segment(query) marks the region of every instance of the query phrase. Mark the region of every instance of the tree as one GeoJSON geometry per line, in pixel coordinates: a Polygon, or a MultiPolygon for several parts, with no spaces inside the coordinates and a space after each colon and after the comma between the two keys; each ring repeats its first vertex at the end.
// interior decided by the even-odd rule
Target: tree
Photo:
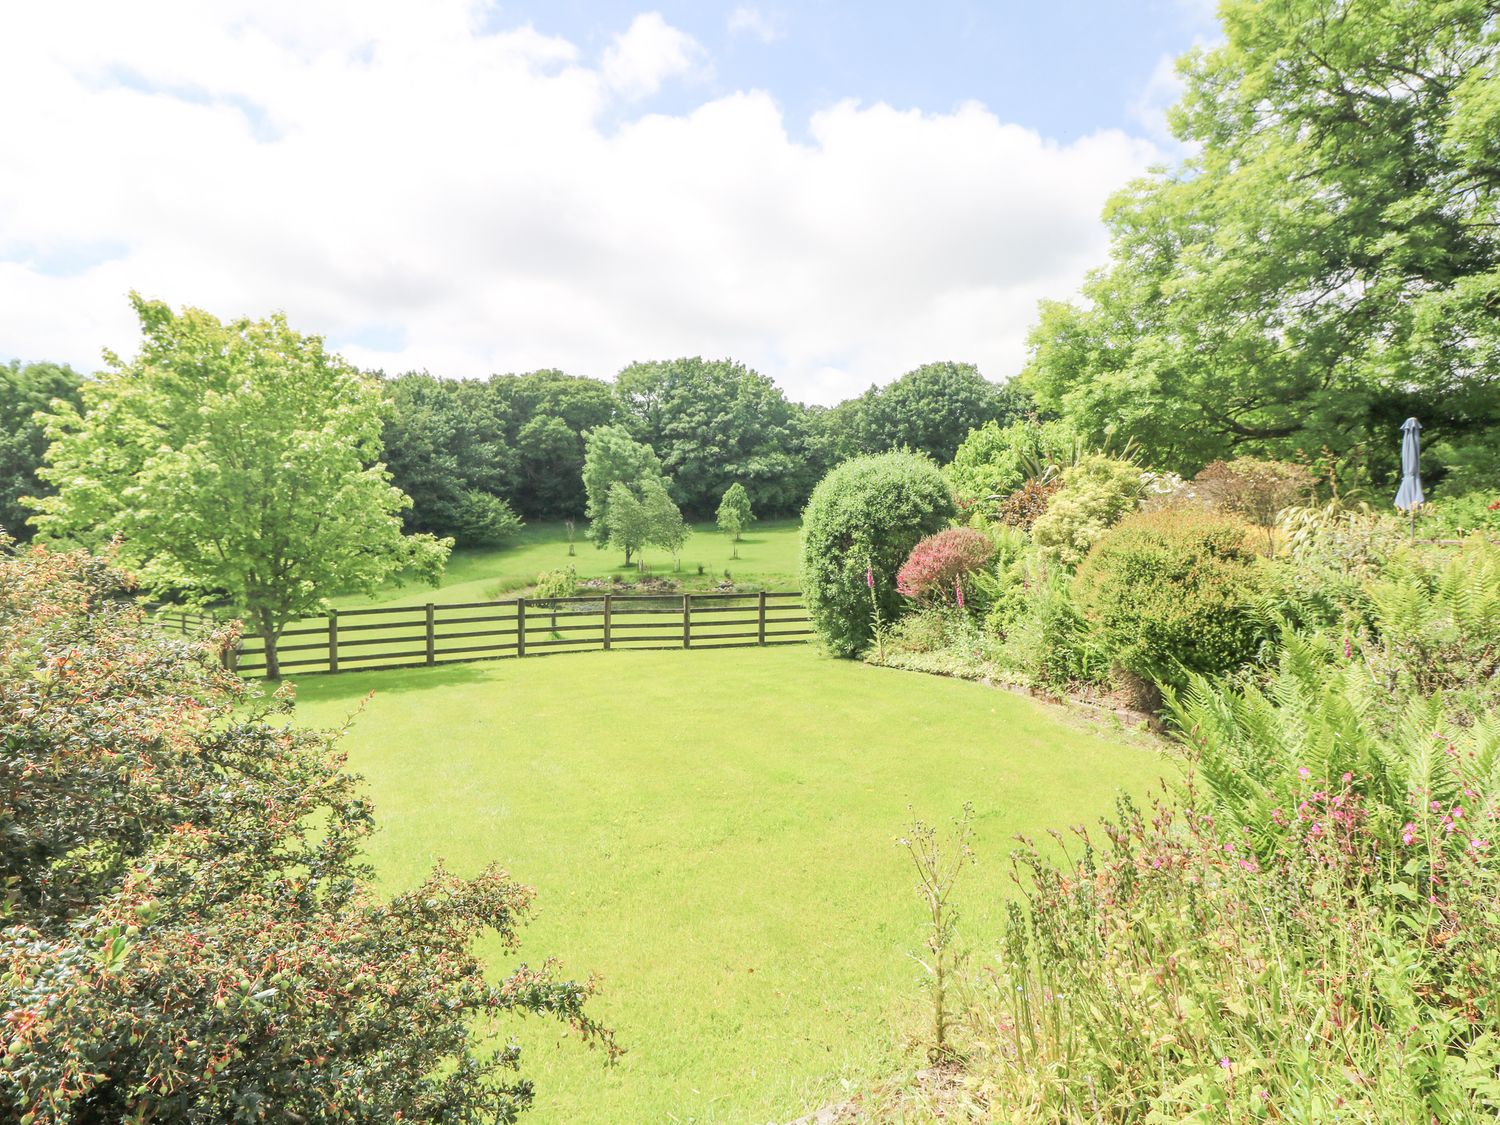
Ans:
{"type": "Polygon", "coordinates": [[[1420,414],[1436,461],[1500,444],[1500,253],[1496,5],[1490,0],[1363,0],[1229,0],[1220,6],[1225,42],[1181,61],[1186,94],[1173,113],[1174,131],[1198,152],[1178,170],[1145,178],[1118,194],[1105,214],[1112,237],[1111,265],[1083,286],[1083,304],[1044,304],[1024,380],[1042,406],[1063,413],[1095,441],[1116,430],[1132,435],[1152,465],[1189,474],[1213,459],[1244,455],[1285,457],[1329,446],[1336,454],[1368,442],[1377,470],[1394,471],[1400,421],[1420,414]]]}
{"type": "Polygon", "coordinates": [[[380,385],[324,350],[321,339],[295,333],[282,316],[224,324],[197,308],[175,314],[164,304],[131,295],[145,338],[139,357],[128,363],[108,354],[108,370],[82,388],[82,411],[65,402],[47,421],[49,465],[39,473],[58,493],[38,500],[36,523],[46,539],[96,546],[121,535],[121,556],[153,594],[206,603],[222,601],[249,621],[265,640],[267,676],[278,677],[277,640],[288,623],[322,609],[327,595],[351,589],[369,591],[408,570],[436,583],[452,541],[402,534],[400,515],[410,503],[379,462],[382,398],[380,385]]]}
{"type": "Polygon", "coordinates": [[[1038,422],[1034,419],[1023,419],[1005,426],[992,422],[971,431],[958,448],[950,464],[944,468],[961,508],[969,508],[1002,499],[1035,478],[1045,482],[1071,463],[1080,451],[1077,434],[1068,423],[1061,421],[1038,422]]]}
{"type": "Polygon", "coordinates": [[[647,478],[642,487],[642,503],[648,525],[647,542],[665,549],[673,556],[674,570],[678,568],[678,558],[682,548],[691,534],[691,528],[685,521],[680,510],[661,481],[655,478],[647,478]]]}
{"type": "Polygon", "coordinates": [[[829,421],[840,434],[838,452],[843,456],[907,449],[926,453],[939,463],[948,463],[970,431],[991,421],[1004,425],[1031,412],[1031,403],[1016,386],[995,384],[984,378],[972,364],[943,362],[926,364],[907,373],[883,388],[873,387],[858,399],[849,400],[833,409],[829,421]]]}
{"type": "Polygon", "coordinates": [[[806,436],[801,407],[789,402],[771,379],[731,360],[710,361],[695,357],[633,364],[622,370],[615,383],[625,421],[636,439],[652,446],[660,456],[674,496],[693,516],[707,517],[730,482],[742,481],[757,507],[766,511],[792,511],[803,501],[816,479],[805,456],[806,436]]]}
{"type": "Polygon", "coordinates": [[[514,493],[509,495],[519,513],[528,518],[556,520],[582,516],[587,500],[581,477],[585,450],[585,435],[595,428],[616,422],[619,410],[613,386],[600,380],[573,376],[551,369],[522,374],[492,377],[483,387],[497,415],[506,420],[506,439],[518,455],[518,475],[514,493]]]}
{"type": "Polygon", "coordinates": [[[748,493],[739,482],[735,482],[725,492],[720,502],[717,512],[717,523],[720,531],[731,535],[734,546],[732,553],[734,558],[738,557],[737,546],[743,531],[755,518],[748,493]]]}
{"type": "Polygon", "coordinates": [[[128,582],[102,558],[38,548],[17,553],[0,537],[0,822],[6,826],[0,873],[7,897],[0,939],[0,1005],[7,1014],[0,1116],[14,1122],[208,1121],[339,1123],[513,1121],[534,1099],[530,1083],[516,1074],[517,1048],[494,1048],[485,1027],[524,1013],[558,1019],[614,1055],[613,1039],[586,1011],[593,982],[567,980],[549,963],[488,981],[475,947],[486,937],[513,951],[535,894],[493,867],[468,880],[438,870],[393,899],[377,891],[362,855],[375,824],[360,780],[345,769],[337,735],[291,721],[289,697],[265,701],[257,689],[221,668],[218,656],[233,634],[167,639],[134,607],[128,582]]]}
{"type": "Polygon", "coordinates": [[[599,547],[607,547],[624,551],[624,565],[629,566],[633,558],[650,540],[652,532],[651,516],[635,491],[623,481],[615,481],[611,486],[607,505],[603,517],[591,527],[599,547]]]}
{"type": "Polygon", "coordinates": [[[480,382],[445,380],[422,373],[410,373],[385,382],[390,407],[384,418],[383,439],[386,462],[394,484],[413,500],[402,516],[406,530],[453,537],[460,546],[500,545],[512,539],[522,526],[502,497],[515,492],[519,457],[506,440],[505,425],[480,382]]]}
{"type": "Polygon", "coordinates": [[[858,457],[835,467],[815,489],[804,514],[801,569],[804,596],[815,628],[831,651],[847,658],[858,654],[875,635],[872,611],[885,623],[894,620],[903,607],[894,577],[919,540],[942,529],[956,511],[948,486],[937,466],[926,456],[907,451],[858,457]]]}
{"type": "Polygon", "coordinates": [[[662,476],[661,464],[654,450],[648,445],[635,441],[623,426],[607,425],[594,428],[587,436],[582,474],[587,500],[586,514],[591,521],[590,534],[601,549],[610,543],[608,510],[615,483],[623,483],[638,491],[648,479],[660,480],[662,476]]]}
{"type": "Polygon", "coordinates": [[[37,413],[49,409],[54,398],[77,404],[82,378],[68,366],[48,363],[21,364],[14,361],[0,367],[0,529],[17,539],[29,538],[32,530],[27,521],[33,511],[21,501],[23,497],[45,495],[49,490],[36,474],[43,462],[47,441],[43,427],[34,419],[37,413]]]}

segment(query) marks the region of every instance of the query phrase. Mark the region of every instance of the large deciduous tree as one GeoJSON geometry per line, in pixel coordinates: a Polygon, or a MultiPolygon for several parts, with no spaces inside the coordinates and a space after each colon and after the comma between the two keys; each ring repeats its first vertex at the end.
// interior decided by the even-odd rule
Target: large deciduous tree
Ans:
{"type": "Polygon", "coordinates": [[[849,400],[832,409],[825,420],[839,457],[904,449],[925,453],[940,464],[951,461],[957,449],[971,430],[993,421],[1003,425],[1024,416],[1032,407],[1026,397],[1016,386],[996,384],[984,378],[973,364],[949,362],[929,363],[906,373],[885,387],[872,387],[859,398],[849,400]]]}
{"type": "Polygon", "coordinates": [[[587,1012],[592,982],[564,980],[553,964],[519,965],[504,979],[487,979],[475,947],[482,940],[513,950],[535,896],[496,868],[464,880],[439,870],[390,900],[377,894],[362,855],[374,822],[360,779],[346,771],[335,734],[289,721],[290,698],[270,700],[220,667],[216,655],[229,636],[166,638],[133,606],[127,581],[102,558],[39,547],[18,553],[0,536],[0,822],[6,845],[0,849],[0,1007],[6,1014],[0,1052],[0,1119],[78,1125],[109,1122],[267,1122],[310,1125],[513,1121],[534,1099],[530,1083],[516,1073],[519,1049],[494,1038],[495,1022],[527,1014],[555,1017],[614,1054],[612,1038],[587,1012]]]}
{"type": "Polygon", "coordinates": [[[637,439],[651,446],[659,455],[677,501],[695,518],[711,517],[722,494],[732,482],[741,481],[761,511],[791,511],[801,504],[817,479],[818,465],[808,463],[802,407],[788,401],[772,380],[732,360],[711,361],[695,357],[633,364],[622,371],[615,384],[627,425],[637,439]]]}
{"type": "Polygon", "coordinates": [[[1084,304],[1045,304],[1025,380],[1043,406],[1063,412],[1096,441],[1117,428],[1135,438],[1152,464],[1188,471],[1225,456],[1345,450],[1373,438],[1377,465],[1393,466],[1400,419],[1419,414],[1440,458],[1464,460],[1500,435],[1500,88],[1500,5],[1493,0],[1226,0],[1220,7],[1225,43],[1187,56],[1180,67],[1187,91],[1171,116],[1177,136],[1198,151],[1177,170],[1138,181],[1115,198],[1105,215],[1113,237],[1112,263],[1084,285],[1084,304]]]}
{"type": "Polygon", "coordinates": [[[154,594],[227,604],[265,638],[267,675],[278,676],[277,638],[289,622],[321,609],[328,594],[369,589],[408,570],[436,582],[452,541],[402,533],[401,514],[410,503],[379,462],[383,402],[380,384],[324,350],[321,339],[295,333],[282,316],[225,323],[198,309],[173,313],[165,304],[131,295],[145,337],[139,356],[128,362],[108,354],[108,369],[83,387],[81,410],[66,404],[48,418],[49,465],[39,474],[58,491],[38,501],[37,526],[47,538],[96,546],[119,535],[121,556],[154,594]]]}
{"type": "Polygon", "coordinates": [[[27,522],[33,510],[21,501],[23,497],[44,495],[50,490],[36,474],[43,461],[48,442],[43,427],[36,419],[37,413],[48,410],[54,398],[77,404],[81,377],[65,364],[12,362],[0,366],[0,529],[19,540],[29,538],[33,528],[27,522]]]}

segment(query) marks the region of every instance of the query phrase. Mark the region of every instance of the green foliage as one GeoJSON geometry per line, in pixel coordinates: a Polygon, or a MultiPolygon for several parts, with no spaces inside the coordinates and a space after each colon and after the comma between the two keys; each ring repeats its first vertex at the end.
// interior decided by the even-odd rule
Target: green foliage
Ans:
{"type": "Polygon", "coordinates": [[[1229,452],[1284,456],[1328,446],[1340,453],[1366,442],[1381,478],[1396,469],[1399,423],[1415,413],[1429,429],[1433,455],[1495,447],[1500,418],[1500,320],[1493,315],[1500,284],[1500,228],[1494,221],[1500,182],[1494,152],[1497,25],[1491,0],[1370,0],[1354,8],[1335,0],[1232,1],[1221,6],[1223,43],[1188,55],[1179,65],[1186,91],[1172,117],[1175,133],[1196,151],[1180,169],[1140,180],[1116,196],[1105,216],[1113,237],[1112,264],[1085,284],[1081,304],[1044,304],[1024,382],[1044,408],[1062,413],[1094,441],[1113,431],[1132,435],[1155,466],[1187,472],[1229,452]]]}
{"type": "Polygon", "coordinates": [[[817,466],[805,455],[806,437],[801,408],[790,402],[772,380],[732,360],[710,361],[696,357],[634,364],[623,369],[615,383],[624,422],[635,438],[656,450],[675,497],[694,518],[707,518],[729,485],[740,482],[762,512],[793,512],[805,499],[814,482],[817,466]]]}
{"type": "Polygon", "coordinates": [[[1014,492],[1031,480],[1046,482],[1077,459],[1078,439],[1070,425],[1060,421],[1039,422],[1034,419],[1021,419],[1004,426],[992,421],[971,431],[958,448],[945,470],[960,506],[966,508],[997,500],[1014,492]]]}
{"type": "Polygon", "coordinates": [[[595,428],[587,435],[582,475],[587,500],[586,515],[592,522],[589,532],[601,549],[609,542],[609,503],[614,494],[614,485],[622,483],[638,491],[648,479],[662,480],[661,462],[652,448],[635,440],[623,425],[609,425],[595,428]]]}
{"type": "Polygon", "coordinates": [[[840,457],[905,449],[926,453],[941,465],[950,461],[971,430],[991,422],[1005,424],[1026,414],[1032,407],[1018,387],[990,383],[972,364],[941,362],[923,365],[883,387],[873,387],[861,397],[844,402],[829,412],[826,421],[835,453],[840,457]]]}
{"type": "Polygon", "coordinates": [[[1486,490],[1454,496],[1443,493],[1422,507],[1421,521],[1424,532],[1430,536],[1452,536],[1461,537],[1477,532],[1493,538],[1500,538],[1500,491],[1486,490]]]}
{"type": "Polygon", "coordinates": [[[617,480],[611,485],[602,522],[602,535],[595,531],[601,524],[597,519],[591,529],[598,546],[623,551],[626,565],[651,539],[652,521],[645,505],[634,490],[624,482],[617,480]]]}
{"type": "Polygon", "coordinates": [[[945,527],[955,510],[946,481],[932,461],[923,455],[903,452],[857,457],[838,466],[815,488],[803,517],[802,588],[815,628],[831,652],[851,658],[872,640],[871,593],[866,574],[874,581],[876,611],[883,621],[895,621],[903,605],[895,586],[895,574],[919,540],[945,527]]]}
{"type": "Polygon", "coordinates": [[[572,565],[538,575],[532,594],[535,599],[548,599],[569,597],[575,594],[578,584],[578,574],[572,565]]]}
{"type": "Polygon", "coordinates": [[[1034,542],[1052,558],[1069,567],[1078,566],[1105,531],[1135,507],[1144,490],[1141,471],[1131,462],[1098,454],[1089,454],[1062,472],[1060,488],[1050,497],[1045,512],[1034,521],[1031,531],[1034,542]]]}
{"type": "Polygon", "coordinates": [[[664,484],[659,479],[647,478],[642,487],[642,504],[647,525],[647,542],[667,550],[674,557],[674,568],[678,557],[692,531],[664,484]]]}
{"type": "Polygon", "coordinates": [[[175,315],[165,304],[131,296],[145,339],[139,357],[128,363],[109,355],[109,369],[82,387],[82,411],[65,402],[47,421],[49,465],[40,474],[58,493],[38,501],[37,527],[46,538],[96,546],[121,535],[121,556],[152,593],[226,602],[268,640],[268,666],[276,674],[275,640],[288,622],[317,611],[331,593],[373,589],[410,570],[435,583],[452,541],[403,534],[400,516],[411,501],[392,485],[379,457],[383,401],[379,385],[323,349],[322,340],[293,332],[282,317],[225,324],[196,308],[175,315]]]}
{"type": "Polygon", "coordinates": [[[22,498],[46,495],[50,490],[36,474],[43,462],[47,441],[43,426],[35,420],[35,414],[50,409],[53,399],[66,401],[77,407],[81,377],[67,366],[47,363],[22,364],[14,361],[0,367],[0,529],[20,541],[29,538],[33,529],[27,524],[33,509],[22,502],[22,498]]]}
{"type": "Polygon", "coordinates": [[[735,482],[725,492],[718,507],[716,517],[719,530],[731,536],[734,543],[738,543],[742,533],[755,518],[748,493],[739,482],[735,482]]]}
{"type": "Polygon", "coordinates": [[[1253,610],[1259,584],[1256,557],[1247,544],[1248,528],[1236,519],[1186,509],[1138,513],[1126,519],[1102,537],[1077,572],[1073,593],[1082,615],[1098,636],[1110,661],[1138,685],[1181,684],[1194,674],[1214,675],[1232,670],[1252,657],[1263,635],[1253,610]]]}
{"type": "Polygon", "coordinates": [[[289,696],[266,702],[218,664],[231,635],[164,639],[136,608],[120,575],[98,558],[38,548],[21,554],[0,547],[0,720],[5,752],[0,759],[0,881],[6,892],[0,932],[0,1003],[8,1015],[0,1079],[0,1116],[20,1122],[223,1121],[350,1122],[512,1120],[533,1101],[532,1085],[514,1073],[520,1053],[490,1038],[496,1022],[524,1014],[554,1017],[614,1054],[612,1038],[586,1011],[593,984],[562,979],[551,962],[488,981],[474,952],[480,941],[513,951],[535,896],[492,866],[468,881],[437,869],[388,902],[376,895],[363,856],[374,822],[359,779],[345,770],[335,734],[288,724],[289,696]]]}
{"type": "Polygon", "coordinates": [[[453,532],[459,542],[474,546],[503,546],[514,541],[524,525],[503,498],[487,493],[469,489],[460,495],[453,517],[453,532]]]}
{"type": "Polygon", "coordinates": [[[388,380],[385,387],[392,406],[384,425],[385,456],[395,483],[411,496],[414,504],[406,516],[408,529],[453,535],[466,545],[454,515],[464,493],[474,490],[500,496],[527,518],[556,519],[581,515],[586,499],[581,479],[585,432],[616,420],[617,408],[612,388],[607,383],[545,370],[522,375],[497,376],[486,380],[451,380],[414,372],[388,380]]]}

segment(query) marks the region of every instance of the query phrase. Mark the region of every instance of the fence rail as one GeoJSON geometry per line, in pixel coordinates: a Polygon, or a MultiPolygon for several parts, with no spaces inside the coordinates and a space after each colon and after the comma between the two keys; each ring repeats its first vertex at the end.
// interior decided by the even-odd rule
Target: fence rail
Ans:
{"type": "MultiPolygon", "coordinates": [[[[385,669],[594,650],[722,648],[806,643],[814,634],[799,592],[754,593],[695,593],[664,595],[604,595],[459,603],[429,603],[422,606],[345,609],[320,618],[295,622],[281,634],[276,648],[281,670],[305,673],[385,669]]],[[[227,659],[229,666],[246,675],[264,675],[266,668],[264,638],[248,633],[227,659]]]]}

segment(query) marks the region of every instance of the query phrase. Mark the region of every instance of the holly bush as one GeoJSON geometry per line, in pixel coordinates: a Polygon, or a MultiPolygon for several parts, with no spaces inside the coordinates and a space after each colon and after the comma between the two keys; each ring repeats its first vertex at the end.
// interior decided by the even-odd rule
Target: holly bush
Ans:
{"type": "Polygon", "coordinates": [[[585,1009],[595,984],[564,979],[551,961],[489,981],[472,949],[486,930],[513,948],[534,894],[494,867],[469,880],[437,869],[419,886],[386,902],[376,896],[360,851],[374,821],[358,777],[346,770],[335,733],[290,725],[290,694],[266,699],[219,664],[233,631],[198,637],[161,635],[132,600],[129,582],[106,559],[36,548],[19,554],[0,541],[0,889],[0,1005],[7,1014],[0,1050],[0,1118],[22,1122],[511,1122],[533,1101],[532,1085],[517,1073],[519,1049],[499,1039],[511,1014],[536,1013],[561,1019],[613,1057],[613,1037],[585,1009]]]}

